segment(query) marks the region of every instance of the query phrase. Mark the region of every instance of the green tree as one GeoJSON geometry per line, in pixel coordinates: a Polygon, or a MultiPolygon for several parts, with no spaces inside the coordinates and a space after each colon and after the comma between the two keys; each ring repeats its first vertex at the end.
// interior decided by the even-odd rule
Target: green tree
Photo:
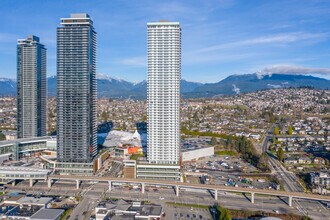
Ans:
{"type": "Polygon", "coordinates": [[[274,130],[274,135],[279,135],[279,127],[275,127],[274,130]]]}
{"type": "Polygon", "coordinates": [[[101,119],[103,122],[107,122],[109,119],[109,113],[107,111],[103,111],[101,114],[101,119]]]}
{"type": "Polygon", "coordinates": [[[125,121],[122,126],[122,130],[125,131],[127,130],[127,127],[125,121]]]}
{"type": "Polygon", "coordinates": [[[211,140],[211,145],[214,146],[218,144],[216,137],[212,137],[211,140]]]}
{"type": "Polygon", "coordinates": [[[277,151],[277,156],[278,160],[282,162],[284,158],[284,152],[282,148],[283,147],[279,147],[277,151]]]}
{"type": "Polygon", "coordinates": [[[289,126],[288,129],[288,134],[291,135],[292,135],[293,131],[293,130],[292,126],[289,126]]]}
{"type": "Polygon", "coordinates": [[[1,132],[0,133],[0,141],[5,140],[6,140],[6,136],[1,132]]]}
{"type": "Polygon", "coordinates": [[[262,170],[267,170],[268,168],[268,158],[266,153],[264,152],[263,152],[260,157],[258,162],[257,167],[262,170]]]}
{"type": "Polygon", "coordinates": [[[193,116],[193,118],[195,121],[199,120],[199,117],[197,112],[195,112],[193,116]]]}
{"type": "Polygon", "coordinates": [[[230,220],[232,219],[230,214],[229,210],[223,207],[218,206],[217,209],[219,213],[219,217],[218,220],[230,220]]]}
{"type": "Polygon", "coordinates": [[[273,145],[276,141],[276,137],[274,136],[273,136],[272,141],[273,145]]]}

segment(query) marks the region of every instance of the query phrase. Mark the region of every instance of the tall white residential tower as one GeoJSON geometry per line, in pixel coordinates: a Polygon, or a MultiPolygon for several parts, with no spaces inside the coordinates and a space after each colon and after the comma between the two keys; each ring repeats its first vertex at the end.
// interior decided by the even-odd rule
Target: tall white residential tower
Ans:
{"type": "Polygon", "coordinates": [[[148,154],[147,159],[150,164],[158,164],[179,165],[180,131],[180,89],[181,67],[181,30],[179,22],[160,21],[156,22],[147,23],[148,33],[148,76],[147,97],[148,107],[147,111],[148,117],[148,154]]]}

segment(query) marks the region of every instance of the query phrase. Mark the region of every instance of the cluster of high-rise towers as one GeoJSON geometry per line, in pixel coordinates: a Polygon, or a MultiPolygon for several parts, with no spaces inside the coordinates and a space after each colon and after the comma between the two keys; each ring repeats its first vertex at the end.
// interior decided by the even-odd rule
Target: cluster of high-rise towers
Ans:
{"type": "MultiPolygon", "coordinates": [[[[96,170],[94,161],[98,153],[96,133],[97,126],[96,121],[96,33],[93,26],[93,22],[88,14],[71,14],[70,18],[61,18],[61,25],[57,29],[57,160],[53,167],[58,173],[92,175],[96,170]]],[[[161,21],[157,22],[147,23],[148,51],[148,79],[147,88],[148,106],[147,111],[148,125],[147,164],[137,165],[137,177],[142,178],[178,179],[180,174],[179,157],[180,129],[180,83],[181,61],[181,29],[178,22],[161,21]]],[[[46,47],[40,43],[38,36],[28,36],[27,39],[17,41],[17,126],[18,138],[42,136],[46,135],[46,47]]]]}

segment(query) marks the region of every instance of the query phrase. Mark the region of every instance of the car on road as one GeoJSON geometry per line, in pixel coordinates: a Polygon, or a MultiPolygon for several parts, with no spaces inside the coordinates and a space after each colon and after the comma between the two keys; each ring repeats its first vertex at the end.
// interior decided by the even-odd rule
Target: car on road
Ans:
{"type": "Polygon", "coordinates": [[[159,197],[160,200],[164,200],[164,197],[159,197]]]}

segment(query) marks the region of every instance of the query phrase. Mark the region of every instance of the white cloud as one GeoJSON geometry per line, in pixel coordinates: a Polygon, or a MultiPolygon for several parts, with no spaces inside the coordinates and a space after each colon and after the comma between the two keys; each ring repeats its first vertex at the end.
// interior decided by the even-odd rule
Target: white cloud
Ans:
{"type": "Polygon", "coordinates": [[[135,57],[132,57],[123,59],[117,62],[120,64],[129,66],[140,67],[146,67],[147,65],[146,56],[139,56],[135,57]]]}
{"type": "Polygon", "coordinates": [[[271,67],[267,67],[257,72],[258,77],[261,78],[265,75],[271,75],[275,73],[278,74],[287,74],[306,75],[314,74],[325,75],[330,75],[330,69],[326,68],[313,68],[300,66],[286,65],[275,65],[271,67]]]}
{"type": "Polygon", "coordinates": [[[232,84],[233,88],[232,91],[233,91],[237,94],[241,93],[240,92],[240,88],[239,88],[234,84],[232,84]]]}
{"type": "Polygon", "coordinates": [[[287,33],[269,36],[265,36],[239,41],[222,44],[212,46],[197,50],[194,52],[207,52],[220,50],[243,46],[257,45],[264,44],[285,44],[305,40],[318,39],[316,40],[324,39],[328,37],[328,33],[315,33],[317,34],[311,33],[296,32],[292,33],[287,33]]]}

